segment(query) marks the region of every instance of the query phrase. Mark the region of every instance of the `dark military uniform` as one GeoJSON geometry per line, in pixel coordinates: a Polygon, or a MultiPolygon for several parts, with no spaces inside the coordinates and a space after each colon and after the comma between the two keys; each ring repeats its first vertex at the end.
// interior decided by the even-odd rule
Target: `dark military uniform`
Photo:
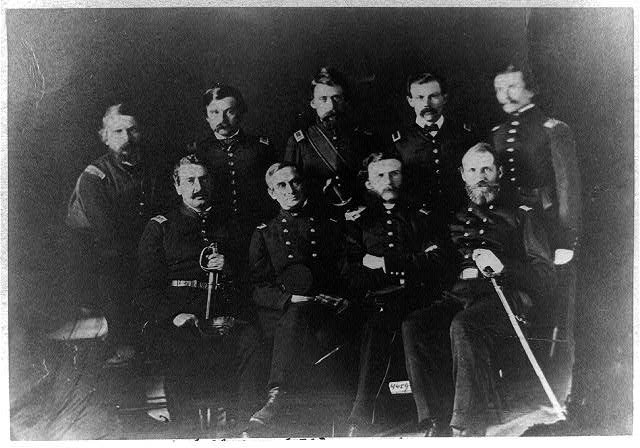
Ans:
{"type": "Polygon", "coordinates": [[[581,209],[580,199],[581,191],[580,179],[576,159],[574,139],[570,129],[565,123],[548,117],[536,106],[532,104],[509,116],[509,120],[493,129],[493,140],[496,153],[504,171],[504,183],[518,192],[521,203],[542,211],[546,222],[553,247],[574,250],[577,243],[580,223],[581,209]]]}
{"type": "Polygon", "coordinates": [[[433,418],[445,425],[450,421],[450,425],[457,428],[484,428],[491,423],[490,406],[498,404],[493,381],[495,369],[494,356],[498,350],[504,349],[505,336],[513,333],[507,316],[490,282],[480,274],[472,257],[473,250],[481,248],[489,249],[501,260],[505,267],[498,279],[515,314],[524,317],[534,301],[543,300],[553,287],[554,278],[551,253],[544,229],[537,218],[535,211],[519,209],[511,205],[497,202],[489,205],[479,206],[472,203],[457,214],[456,222],[450,226],[451,237],[460,258],[457,269],[458,279],[446,298],[408,316],[402,325],[407,369],[420,422],[427,422],[433,418]]]}
{"type": "Polygon", "coordinates": [[[87,166],[79,178],[69,202],[66,223],[72,232],[75,269],[86,276],[77,286],[79,291],[90,291],[90,304],[104,311],[109,324],[111,337],[122,337],[132,314],[131,301],[135,283],[136,250],[146,222],[155,213],[157,192],[156,178],[152,176],[147,163],[140,163],[134,167],[120,162],[110,151],[87,166]]]}
{"type": "MultiPolygon", "coordinates": [[[[253,287],[253,300],[258,307],[258,314],[266,337],[273,345],[269,383],[270,387],[287,386],[294,370],[300,367],[302,345],[309,328],[315,330],[324,325],[330,325],[330,313],[319,305],[312,303],[290,303],[291,294],[312,296],[319,293],[340,293],[339,276],[339,266],[342,247],[339,226],[332,218],[328,218],[311,203],[307,203],[301,210],[293,212],[281,210],[271,222],[258,226],[253,235],[250,250],[251,275],[253,287]],[[300,279],[300,268],[306,273],[307,279],[300,279]]],[[[327,338],[327,345],[333,342],[330,333],[327,338]]]]}
{"type": "Polygon", "coordinates": [[[380,291],[390,287],[404,285],[403,289],[383,297],[383,303],[378,302],[368,315],[363,331],[361,347],[358,388],[350,419],[356,422],[365,423],[371,419],[375,398],[385,371],[395,333],[399,330],[402,317],[412,310],[422,308],[425,304],[424,300],[434,295],[447,281],[448,266],[450,261],[445,235],[437,221],[430,212],[424,209],[417,210],[400,203],[388,211],[379,200],[352,220],[347,221],[346,262],[343,268],[343,276],[348,282],[352,297],[357,298],[365,309],[375,304],[368,303],[367,292],[380,291]],[[381,269],[373,270],[363,266],[363,258],[365,254],[384,257],[386,272],[381,269]]]}
{"type": "Polygon", "coordinates": [[[448,215],[453,213],[464,204],[465,196],[464,188],[460,181],[459,169],[463,155],[475,142],[469,127],[461,122],[445,117],[441,128],[436,131],[432,129],[425,129],[414,123],[397,131],[392,134],[392,140],[403,159],[403,184],[410,201],[420,207],[425,207],[438,212],[446,214],[446,222],[450,220],[448,215]]]}
{"type": "Polygon", "coordinates": [[[154,217],[147,224],[139,245],[140,301],[146,318],[145,339],[150,348],[158,351],[165,362],[168,373],[165,386],[173,416],[184,417],[188,397],[216,384],[213,378],[218,376],[224,384],[238,382],[241,412],[250,412],[251,401],[255,399],[259,366],[258,350],[259,342],[258,333],[252,325],[245,323],[250,321],[244,299],[233,286],[233,272],[237,262],[234,253],[228,251],[229,234],[227,225],[221,221],[221,217],[206,213],[200,214],[184,205],[167,214],[154,217]],[[223,337],[204,336],[193,326],[176,327],[171,321],[180,313],[193,313],[202,324],[206,315],[207,289],[208,274],[200,268],[200,251],[213,242],[218,243],[218,251],[225,255],[225,265],[221,274],[223,289],[221,293],[212,295],[211,317],[223,315],[235,316],[244,322],[233,327],[231,334],[223,337]]]}
{"type": "Polygon", "coordinates": [[[308,185],[307,191],[318,204],[326,204],[326,197],[322,194],[327,180],[337,176],[346,193],[345,197],[353,196],[352,203],[355,204],[363,195],[362,186],[358,179],[358,174],[362,167],[362,161],[374,148],[372,134],[358,127],[350,127],[331,129],[318,122],[305,129],[298,130],[289,138],[285,152],[284,160],[296,165],[301,172],[308,185]],[[327,141],[336,151],[326,151],[334,160],[330,160],[319,154],[313,146],[327,145],[327,141]],[[338,170],[332,169],[330,165],[338,170]]]}

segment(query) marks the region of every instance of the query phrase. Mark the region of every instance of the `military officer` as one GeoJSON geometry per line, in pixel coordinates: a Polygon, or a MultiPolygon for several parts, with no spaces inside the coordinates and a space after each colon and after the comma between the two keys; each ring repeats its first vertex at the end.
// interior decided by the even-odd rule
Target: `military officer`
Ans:
{"type": "Polygon", "coordinates": [[[543,228],[535,210],[524,206],[520,208],[505,196],[498,185],[502,170],[498,167],[490,145],[481,142],[468,150],[462,160],[461,174],[469,197],[468,205],[456,214],[456,221],[450,227],[450,234],[459,259],[456,269],[457,280],[451,289],[430,307],[408,315],[402,326],[406,365],[420,423],[428,436],[444,436],[452,434],[466,436],[483,436],[495,416],[491,410],[498,400],[493,381],[496,356],[513,334],[507,315],[486,275],[493,274],[501,285],[516,315],[524,319],[532,305],[549,294],[555,282],[551,251],[543,228]]]}
{"type": "Polygon", "coordinates": [[[143,137],[136,115],[131,105],[121,103],[109,107],[102,120],[103,124],[99,134],[107,149],[106,153],[86,167],[78,179],[68,205],[66,223],[72,233],[72,244],[78,271],[84,276],[76,286],[79,291],[89,291],[95,296],[82,299],[84,303],[102,310],[106,316],[109,328],[109,338],[115,346],[115,355],[108,361],[116,363],[133,357],[134,351],[131,340],[132,295],[134,289],[137,245],[145,224],[155,210],[157,183],[150,162],[149,154],[144,152],[143,137]]]}
{"type": "Polygon", "coordinates": [[[495,77],[494,84],[497,99],[503,109],[509,116],[507,121],[493,128],[493,142],[498,159],[504,169],[504,183],[517,191],[521,203],[542,211],[559,263],[570,261],[578,241],[581,211],[580,195],[581,191],[580,179],[576,159],[574,138],[570,129],[565,123],[547,116],[533,101],[536,90],[532,73],[525,68],[519,68],[512,65],[495,77]]]}
{"type": "MultiPolygon", "coordinates": [[[[368,152],[372,137],[371,133],[355,125],[350,115],[349,104],[350,94],[345,77],[334,69],[325,67],[321,69],[312,82],[313,90],[313,99],[309,102],[315,117],[312,123],[295,131],[288,141],[285,152],[284,160],[295,164],[302,172],[308,184],[309,195],[317,202],[339,207],[351,207],[359,198],[362,192],[357,180],[360,162],[368,152]]],[[[335,214],[342,216],[342,212],[334,209],[335,214]]]]}
{"type": "Polygon", "coordinates": [[[448,98],[447,86],[444,79],[432,73],[420,73],[409,76],[406,83],[406,100],[415,113],[415,122],[398,130],[392,134],[392,139],[403,160],[403,172],[405,179],[405,186],[410,200],[419,206],[447,213],[445,220],[464,202],[464,191],[456,181],[459,162],[465,150],[473,143],[471,130],[469,126],[444,113],[444,109],[448,98]]]}
{"type": "Polygon", "coordinates": [[[364,435],[368,432],[372,417],[376,394],[384,380],[385,370],[394,340],[399,338],[401,320],[408,312],[424,306],[423,299],[441,289],[442,284],[446,284],[449,261],[445,233],[430,211],[424,208],[418,209],[408,205],[402,200],[400,192],[403,179],[402,163],[398,154],[392,151],[372,153],[364,162],[368,175],[365,186],[373,197],[368,207],[359,214],[351,214],[346,223],[346,262],[343,268],[343,276],[349,283],[350,295],[369,311],[362,336],[357,394],[350,414],[348,436],[364,435]]]}
{"type": "MultiPolygon", "coordinates": [[[[207,162],[211,175],[216,181],[216,190],[212,199],[216,209],[230,217],[230,224],[237,230],[231,235],[230,250],[239,254],[246,254],[243,261],[246,267],[241,272],[248,272],[247,257],[250,239],[255,226],[267,217],[271,217],[276,212],[264,190],[262,181],[265,170],[277,158],[268,138],[248,135],[241,128],[241,121],[248,108],[240,91],[235,87],[224,84],[218,84],[205,92],[202,98],[202,103],[209,129],[206,135],[190,147],[199,157],[207,162]]],[[[243,279],[241,284],[248,284],[248,279],[243,279]]]]}
{"type": "Polygon", "coordinates": [[[225,384],[236,383],[240,394],[238,408],[242,418],[248,418],[255,395],[259,368],[258,346],[259,342],[258,332],[250,323],[246,301],[233,286],[233,274],[238,265],[235,254],[228,249],[229,234],[235,230],[226,223],[227,217],[211,204],[212,180],[204,163],[193,154],[181,159],[176,165],[174,172],[175,189],[182,200],[180,206],[166,214],[153,217],[147,224],[139,244],[139,270],[140,302],[147,322],[144,329],[146,342],[161,355],[167,371],[165,385],[169,410],[172,420],[194,422],[191,418],[195,409],[189,400],[197,393],[204,391],[216,384],[218,379],[225,384]],[[214,277],[208,273],[215,274],[217,286],[209,300],[209,289],[214,277]]]}
{"type": "Polygon", "coordinates": [[[314,298],[320,293],[330,294],[340,292],[339,267],[341,252],[341,241],[339,227],[335,219],[329,218],[307,197],[302,177],[295,166],[287,162],[273,164],[266,172],[265,178],[269,194],[280,206],[280,210],[274,219],[258,226],[253,235],[250,248],[250,260],[254,302],[258,307],[258,313],[266,339],[273,345],[268,384],[268,399],[264,407],[252,416],[249,429],[257,430],[271,422],[281,406],[283,394],[291,383],[295,372],[301,367],[303,341],[308,327],[315,330],[325,325],[331,326],[332,315],[329,309],[314,303],[314,298]]]}

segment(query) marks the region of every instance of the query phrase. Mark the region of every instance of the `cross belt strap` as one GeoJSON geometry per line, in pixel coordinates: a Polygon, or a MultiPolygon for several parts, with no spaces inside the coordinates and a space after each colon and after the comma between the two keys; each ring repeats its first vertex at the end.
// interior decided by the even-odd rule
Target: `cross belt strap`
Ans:
{"type": "Polygon", "coordinates": [[[171,282],[171,286],[174,287],[188,287],[200,289],[207,289],[208,287],[208,283],[206,282],[195,280],[172,280],[171,282]]]}

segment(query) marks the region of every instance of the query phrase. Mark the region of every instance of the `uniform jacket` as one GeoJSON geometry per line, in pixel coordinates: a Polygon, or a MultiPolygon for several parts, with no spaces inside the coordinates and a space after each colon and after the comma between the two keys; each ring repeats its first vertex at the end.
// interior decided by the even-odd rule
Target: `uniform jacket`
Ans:
{"type": "Polygon", "coordinates": [[[346,221],[346,259],[342,273],[355,297],[361,297],[368,291],[374,291],[390,286],[405,283],[407,287],[425,292],[438,290],[444,285],[450,283],[452,268],[451,263],[453,259],[445,230],[429,210],[416,208],[400,202],[391,210],[385,209],[379,199],[357,216],[346,221]],[[373,270],[363,266],[362,261],[365,253],[384,258],[386,273],[381,269],[373,270]]]}
{"type": "MultiPolygon", "coordinates": [[[[208,273],[200,268],[200,255],[202,250],[213,242],[218,242],[218,251],[225,255],[225,263],[220,280],[232,280],[236,264],[235,255],[227,250],[229,238],[229,230],[219,216],[213,212],[201,215],[182,203],[180,207],[164,215],[159,215],[149,220],[140,241],[138,253],[139,263],[139,279],[140,295],[138,301],[148,318],[159,320],[171,319],[176,315],[184,312],[203,317],[206,310],[207,290],[187,287],[171,287],[171,280],[198,281],[205,283],[208,281],[208,273]]],[[[235,314],[244,308],[243,298],[236,295],[232,297],[233,309],[228,311],[235,314]]]]}
{"type": "Polygon", "coordinates": [[[309,202],[299,211],[294,213],[281,209],[277,216],[267,224],[261,224],[254,232],[250,247],[251,280],[253,285],[253,301],[260,307],[279,310],[284,308],[292,293],[281,280],[281,276],[289,266],[300,264],[305,266],[312,272],[313,282],[307,294],[321,293],[332,293],[340,290],[339,281],[339,268],[342,257],[342,245],[340,228],[335,219],[326,217],[315,205],[309,202]]]}
{"type": "Polygon", "coordinates": [[[493,129],[493,140],[495,149],[504,170],[504,182],[519,192],[522,203],[534,208],[551,211],[557,216],[561,230],[558,235],[552,235],[558,247],[573,249],[577,242],[579,230],[581,211],[580,197],[581,187],[575,152],[575,142],[571,131],[565,123],[549,117],[533,104],[532,107],[510,116],[509,120],[493,129]]]}
{"type": "Polygon", "coordinates": [[[305,129],[299,129],[289,139],[285,151],[284,161],[295,164],[304,173],[304,177],[308,183],[308,190],[316,199],[320,196],[327,179],[332,178],[336,175],[327,165],[313,148],[309,140],[308,133],[311,127],[326,135],[330,142],[338,151],[346,163],[344,169],[337,173],[345,187],[354,195],[356,199],[362,195],[361,184],[358,180],[358,174],[361,169],[363,159],[368,155],[372,147],[371,142],[373,138],[371,134],[357,127],[351,127],[342,131],[330,130],[317,122],[305,129]]]}
{"type": "Polygon", "coordinates": [[[467,125],[445,116],[442,128],[433,136],[415,123],[400,129],[393,133],[391,137],[403,160],[404,185],[410,201],[419,207],[425,207],[431,209],[443,209],[453,212],[463,205],[465,198],[464,189],[460,181],[459,169],[462,157],[468,148],[475,144],[473,136],[467,125]]]}
{"type": "MultiPolygon", "coordinates": [[[[469,201],[468,205],[460,210],[456,215],[456,221],[450,225],[450,235],[458,256],[458,265],[456,275],[461,274],[465,268],[478,268],[472,258],[473,250],[482,248],[491,250],[504,264],[504,272],[497,278],[508,290],[525,292],[533,300],[545,298],[552,290],[554,282],[553,258],[545,229],[541,223],[538,211],[524,206],[519,208],[510,202],[500,201],[487,205],[479,206],[469,201]]],[[[479,274],[478,280],[470,282],[476,290],[471,294],[482,294],[488,290],[490,295],[496,295],[488,281],[479,274]]],[[[467,282],[459,280],[458,292],[462,291],[461,284],[467,282]]]]}
{"type": "MultiPolygon", "coordinates": [[[[274,215],[275,211],[268,193],[264,178],[267,169],[276,159],[274,151],[267,138],[250,136],[240,130],[236,136],[225,140],[218,140],[213,132],[209,132],[205,138],[196,142],[191,148],[199,156],[206,161],[213,181],[214,201],[214,208],[234,222],[243,226],[248,234],[244,238],[248,241],[251,235],[252,229],[266,218],[274,215]]],[[[241,237],[241,235],[231,235],[235,237],[241,237]]]]}
{"type": "Polygon", "coordinates": [[[147,221],[155,210],[156,180],[150,173],[146,172],[143,163],[133,167],[120,163],[110,151],[87,166],[78,179],[68,205],[66,223],[70,228],[88,235],[97,250],[98,256],[112,264],[125,264],[128,259],[135,265],[135,259],[137,244],[147,221]]]}

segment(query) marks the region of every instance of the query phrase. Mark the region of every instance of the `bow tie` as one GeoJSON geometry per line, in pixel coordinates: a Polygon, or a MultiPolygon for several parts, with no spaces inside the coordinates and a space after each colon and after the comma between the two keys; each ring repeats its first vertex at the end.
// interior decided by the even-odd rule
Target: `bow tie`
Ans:
{"type": "Polygon", "coordinates": [[[432,123],[432,124],[423,128],[423,132],[426,134],[428,134],[432,132],[438,132],[439,130],[439,128],[437,124],[436,123],[432,123]]]}
{"type": "Polygon", "coordinates": [[[236,135],[234,136],[229,138],[217,140],[219,144],[220,144],[224,147],[228,147],[227,148],[239,140],[238,135],[236,135]]]}

